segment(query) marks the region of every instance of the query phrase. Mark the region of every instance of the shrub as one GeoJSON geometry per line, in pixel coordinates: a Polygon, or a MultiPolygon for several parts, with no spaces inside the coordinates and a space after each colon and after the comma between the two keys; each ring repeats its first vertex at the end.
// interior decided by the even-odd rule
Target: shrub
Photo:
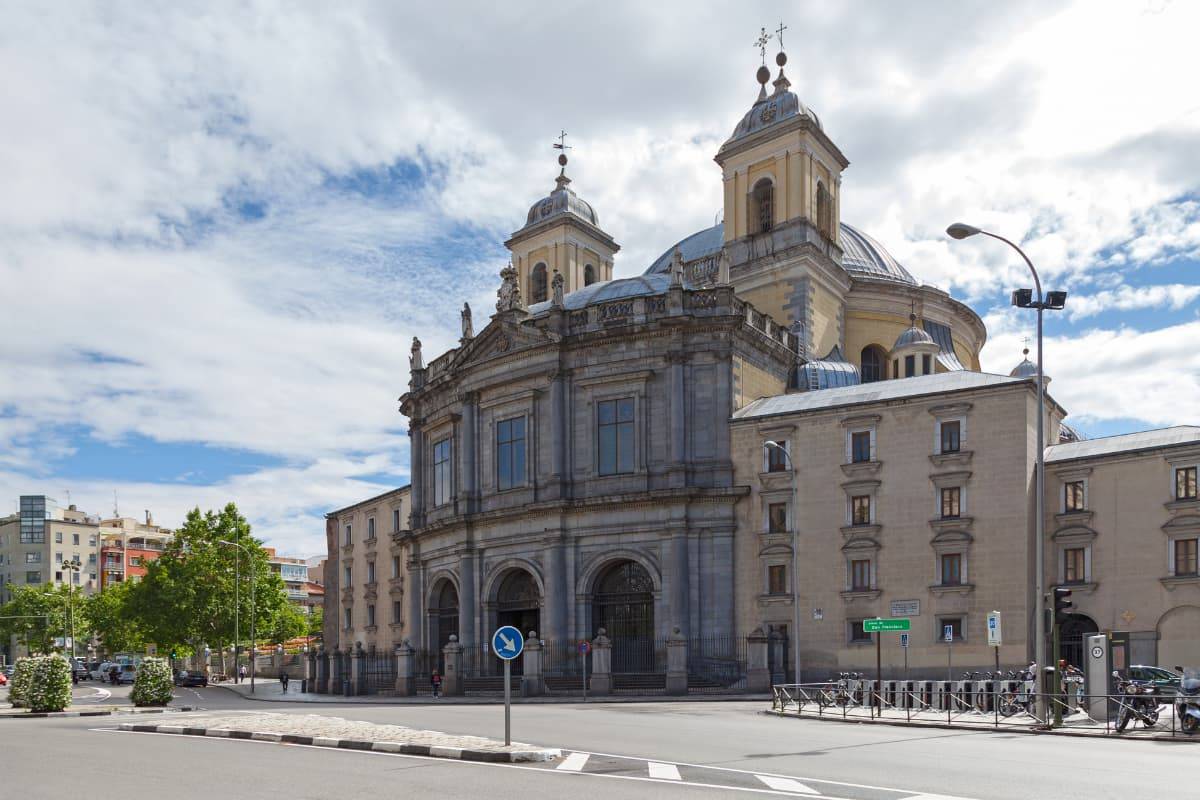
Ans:
{"type": "Polygon", "coordinates": [[[34,666],[34,659],[27,657],[23,657],[16,660],[10,685],[9,700],[14,707],[23,707],[28,705],[28,698],[29,686],[34,666]]]}
{"type": "Polygon", "coordinates": [[[132,700],[136,706],[168,705],[173,696],[173,676],[171,668],[167,661],[161,658],[145,658],[138,670],[131,695],[132,700]]]}
{"type": "Polygon", "coordinates": [[[64,710],[71,704],[71,665],[62,655],[54,654],[35,658],[28,693],[28,706],[32,712],[55,712],[64,710]]]}

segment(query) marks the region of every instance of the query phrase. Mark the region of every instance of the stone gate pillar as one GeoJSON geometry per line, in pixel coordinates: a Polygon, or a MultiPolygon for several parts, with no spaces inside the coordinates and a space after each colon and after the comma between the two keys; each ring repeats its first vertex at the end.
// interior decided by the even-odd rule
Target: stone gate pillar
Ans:
{"type": "Polygon", "coordinates": [[[542,661],[542,647],[536,631],[529,631],[521,658],[523,659],[523,671],[521,683],[521,696],[537,696],[543,694],[542,661]]]}
{"type": "Polygon", "coordinates": [[[768,665],[768,639],[761,627],[757,627],[747,638],[748,652],[747,691],[755,693],[768,692],[771,688],[771,677],[768,665]]]}
{"type": "Polygon", "coordinates": [[[451,634],[447,643],[443,648],[444,662],[444,672],[442,676],[442,693],[447,696],[455,696],[462,695],[464,690],[461,671],[462,651],[462,646],[459,642],[456,634],[451,634]]]}
{"type": "Polygon", "coordinates": [[[671,695],[683,695],[687,693],[688,676],[687,669],[687,641],[682,635],[680,627],[675,626],[667,642],[667,648],[668,662],[666,678],[666,694],[671,695]]]}
{"type": "Polygon", "coordinates": [[[414,652],[408,640],[404,640],[395,648],[396,668],[396,692],[398,696],[414,696],[416,692],[415,680],[413,672],[414,668],[414,652]]]}
{"type": "Polygon", "coordinates": [[[591,694],[598,696],[609,695],[612,691],[611,660],[611,643],[604,628],[600,628],[592,644],[592,672],[589,685],[591,694]]]}

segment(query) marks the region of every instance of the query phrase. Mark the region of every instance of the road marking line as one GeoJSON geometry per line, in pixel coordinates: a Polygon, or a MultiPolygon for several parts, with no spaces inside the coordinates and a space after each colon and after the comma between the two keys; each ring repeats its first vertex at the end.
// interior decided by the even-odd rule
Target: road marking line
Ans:
{"type": "Polygon", "coordinates": [[[682,779],[678,769],[674,764],[657,762],[648,762],[649,777],[653,778],[678,781],[682,779]]]}
{"type": "Polygon", "coordinates": [[[818,795],[821,793],[793,779],[762,775],[755,775],[758,779],[772,789],[782,791],[798,793],[810,795],[818,795]]]}
{"type": "Polygon", "coordinates": [[[903,800],[965,800],[967,799],[956,796],[950,796],[930,794],[921,794],[903,798],[903,800]]]}
{"type": "Polygon", "coordinates": [[[561,764],[556,767],[557,770],[572,771],[577,772],[581,771],[586,764],[590,755],[586,753],[572,752],[561,764]]]}

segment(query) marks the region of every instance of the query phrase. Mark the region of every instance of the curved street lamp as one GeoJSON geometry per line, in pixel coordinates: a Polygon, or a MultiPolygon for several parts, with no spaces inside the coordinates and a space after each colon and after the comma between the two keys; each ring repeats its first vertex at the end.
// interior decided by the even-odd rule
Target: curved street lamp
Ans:
{"type": "MultiPolygon", "coordinates": [[[[1012,292],[1012,304],[1017,307],[1037,309],[1036,331],[1037,347],[1037,411],[1036,478],[1035,502],[1036,506],[1035,533],[1036,546],[1035,561],[1035,659],[1040,669],[1046,666],[1046,643],[1044,571],[1045,435],[1045,408],[1043,358],[1043,313],[1045,309],[1060,310],[1065,306],[1066,291],[1050,291],[1044,296],[1039,276],[1031,260],[1017,244],[998,234],[957,221],[946,229],[946,233],[957,241],[976,235],[984,235],[1005,243],[1020,255],[1030,270],[1035,284],[1036,298],[1029,289],[1019,289],[1012,292]]],[[[1046,719],[1046,697],[1040,689],[1037,694],[1038,714],[1042,719],[1046,719]]],[[[1052,667],[1057,671],[1057,661],[1052,667]]]]}
{"type": "MultiPolygon", "coordinates": [[[[251,579],[250,583],[251,595],[251,626],[249,654],[250,660],[250,675],[251,693],[255,693],[255,630],[256,616],[255,593],[255,576],[253,570],[253,560],[250,552],[242,543],[226,540],[217,540],[221,544],[235,547],[245,552],[251,567],[251,579]]],[[[237,598],[235,594],[235,639],[239,639],[234,651],[234,670],[237,671],[238,649],[240,645],[239,631],[237,630],[238,622],[237,598]]],[[[235,562],[235,593],[240,583],[240,560],[235,562]]]]}
{"type": "Polygon", "coordinates": [[[796,684],[802,683],[801,676],[800,649],[800,624],[801,617],[799,591],[798,560],[798,516],[797,469],[785,443],[770,440],[765,442],[765,446],[779,451],[787,460],[791,473],[791,490],[792,500],[790,504],[791,542],[791,583],[793,602],[793,653],[795,680],[796,684]]]}

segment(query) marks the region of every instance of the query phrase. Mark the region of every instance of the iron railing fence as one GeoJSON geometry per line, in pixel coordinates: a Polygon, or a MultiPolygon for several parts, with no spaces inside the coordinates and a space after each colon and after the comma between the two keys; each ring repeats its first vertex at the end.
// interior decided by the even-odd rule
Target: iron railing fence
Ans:
{"type": "Polygon", "coordinates": [[[688,693],[720,693],[744,691],[747,687],[748,643],[744,637],[730,636],[711,636],[707,637],[695,637],[689,640],[687,650],[688,693]]]}
{"type": "Polygon", "coordinates": [[[360,658],[360,677],[365,688],[365,692],[369,694],[389,694],[394,693],[396,684],[397,674],[396,658],[394,654],[381,651],[370,651],[360,658]]]}

